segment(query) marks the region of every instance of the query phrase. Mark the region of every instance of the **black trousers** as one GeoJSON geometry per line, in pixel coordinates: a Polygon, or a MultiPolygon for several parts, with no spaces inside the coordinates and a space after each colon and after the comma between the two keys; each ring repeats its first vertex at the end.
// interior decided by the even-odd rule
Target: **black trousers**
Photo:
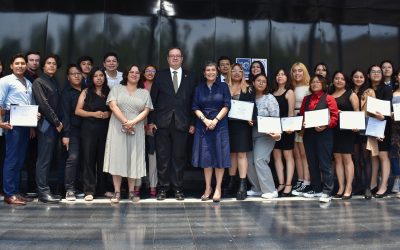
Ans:
{"type": "Polygon", "coordinates": [[[334,185],[333,172],[331,164],[332,160],[333,144],[333,131],[330,129],[326,129],[321,132],[317,132],[314,128],[310,128],[305,131],[303,139],[311,178],[311,186],[315,192],[322,192],[331,195],[334,185]],[[322,172],[323,185],[321,179],[321,174],[322,172]]]}
{"type": "Polygon", "coordinates": [[[39,194],[43,194],[50,193],[50,188],[48,184],[48,178],[52,163],[53,163],[53,154],[57,151],[57,158],[59,157],[58,148],[58,144],[60,143],[59,136],[57,132],[52,128],[48,128],[55,131],[43,133],[38,130],[38,153],[36,165],[36,179],[37,187],[39,194]]]}
{"type": "MultiPolygon", "coordinates": [[[[29,192],[36,192],[36,183],[35,179],[36,171],[37,151],[37,147],[38,141],[36,136],[35,138],[29,139],[28,148],[25,161],[25,166],[27,174],[27,184],[26,191],[29,192]]],[[[36,131],[36,135],[38,133],[37,129],[36,131]]]]}
{"type": "Polygon", "coordinates": [[[70,137],[68,152],[64,147],[65,171],[65,175],[64,179],[65,187],[66,191],[74,191],[75,189],[75,182],[77,178],[77,172],[79,171],[80,165],[80,135],[78,130],[77,133],[72,133],[70,137]]]}
{"type": "Polygon", "coordinates": [[[86,195],[90,194],[93,195],[97,194],[102,195],[105,193],[107,181],[107,175],[103,172],[104,156],[107,133],[108,126],[104,126],[104,123],[98,124],[94,122],[90,121],[86,121],[82,123],[81,132],[82,161],[83,171],[82,180],[83,186],[83,190],[86,195]]]}
{"type": "Polygon", "coordinates": [[[157,171],[159,188],[167,190],[171,188],[176,191],[181,191],[183,187],[183,172],[187,162],[187,145],[188,131],[182,131],[177,129],[174,122],[173,118],[169,128],[158,128],[155,135],[156,145],[157,171]]]}

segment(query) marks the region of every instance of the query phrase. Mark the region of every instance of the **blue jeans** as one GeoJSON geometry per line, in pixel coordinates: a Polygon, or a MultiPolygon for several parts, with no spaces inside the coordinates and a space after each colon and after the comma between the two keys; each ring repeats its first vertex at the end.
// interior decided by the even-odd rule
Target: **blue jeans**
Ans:
{"type": "Polygon", "coordinates": [[[6,197],[8,197],[16,194],[19,192],[20,178],[20,173],[22,168],[24,164],[27,148],[29,137],[30,128],[24,127],[13,127],[13,129],[7,131],[5,135],[6,143],[6,151],[3,169],[3,189],[6,197]]]}

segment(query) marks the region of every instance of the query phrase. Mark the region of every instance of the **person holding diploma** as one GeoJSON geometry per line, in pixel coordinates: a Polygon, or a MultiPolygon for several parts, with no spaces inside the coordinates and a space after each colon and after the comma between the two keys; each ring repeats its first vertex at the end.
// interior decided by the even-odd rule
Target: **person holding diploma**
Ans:
{"type": "MultiPolygon", "coordinates": [[[[334,143],[333,148],[335,168],[339,186],[338,191],[334,198],[350,199],[352,196],[352,186],[354,174],[354,166],[352,156],[354,149],[355,131],[351,130],[342,130],[338,125],[334,130],[334,143]]],[[[343,72],[338,71],[333,74],[333,92],[330,94],[335,98],[339,111],[359,111],[359,101],[357,96],[349,87],[348,81],[343,72]]]]}
{"type": "Polygon", "coordinates": [[[82,118],[80,131],[81,135],[82,159],[83,174],[82,177],[84,196],[84,201],[92,201],[96,195],[103,196],[106,190],[107,176],[103,171],[103,166],[106,138],[109,120],[111,114],[110,110],[106,104],[106,101],[110,90],[107,84],[106,72],[97,67],[94,67],[89,76],[88,87],[81,92],[76,106],[75,113],[78,116],[82,118]]]}
{"type": "MultiPolygon", "coordinates": [[[[333,177],[333,173],[331,165],[331,161],[333,145],[333,128],[337,127],[338,117],[338,108],[334,97],[326,94],[327,88],[327,79],[319,75],[317,75],[311,78],[310,87],[310,91],[312,94],[305,97],[300,110],[300,115],[304,115],[305,111],[309,111],[327,109],[329,110],[329,121],[328,125],[304,129],[304,144],[311,176],[311,183],[312,189],[306,193],[304,193],[304,196],[309,198],[318,197],[320,202],[330,202],[334,184],[333,177]],[[321,180],[321,173],[322,174],[323,184],[321,180]]],[[[307,121],[305,121],[306,126],[307,121]]]]}
{"type": "MultiPolygon", "coordinates": [[[[267,134],[258,132],[258,123],[257,126],[253,126],[252,130],[253,144],[253,164],[250,164],[248,171],[248,178],[252,186],[250,193],[255,194],[260,193],[262,198],[268,199],[277,198],[278,196],[278,192],[275,187],[273,176],[269,165],[271,153],[275,145],[275,142],[281,139],[281,133],[273,133],[267,134]]],[[[257,111],[259,116],[266,117],[279,117],[279,104],[273,95],[268,93],[267,82],[267,77],[263,74],[254,75],[253,85],[255,89],[257,111]]]]}
{"type": "Polygon", "coordinates": [[[3,181],[4,201],[11,205],[25,205],[27,201],[33,201],[31,199],[26,198],[19,194],[20,174],[25,159],[30,133],[30,127],[13,126],[9,123],[10,115],[10,108],[11,104],[24,105],[31,105],[33,100],[32,95],[32,83],[26,78],[24,76],[27,66],[26,60],[24,54],[15,54],[10,61],[10,67],[13,73],[0,79],[0,97],[1,113],[5,112],[5,120],[3,121],[1,116],[0,126],[5,133],[5,139],[6,149],[3,170],[3,181]]]}
{"type": "MultiPolygon", "coordinates": [[[[365,190],[364,197],[366,199],[371,199],[372,197],[370,186],[372,169],[371,162],[371,154],[367,147],[367,141],[372,139],[365,135],[365,130],[364,133],[359,132],[356,136],[355,141],[355,146],[354,155],[353,159],[355,167],[355,184],[364,185],[360,187],[365,190]]],[[[365,112],[367,116],[366,107],[368,96],[375,98],[375,94],[374,90],[370,88],[370,85],[369,81],[366,81],[366,74],[360,69],[354,69],[351,73],[351,88],[358,97],[360,110],[365,112]]],[[[375,142],[377,143],[374,137],[375,142]]]]}
{"type": "MultiPolygon", "coordinates": [[[[302,132],[296,132],[295,135],[294,156],[297,175],[298,179],[296,184],[293,188],[292,194],[296,196],[301,196],[305,193],[311,190],[310,181],[310,173],[303,141],[303,136],[302,132]]],[[[309,90],[310,76],[308,71],[305,65],[301,62],[297,62],[292,65],[291,70],[291,76],[292,86],[294,90],[295,98],[295,115],[298,115],[303,100],[305,96],[310,94],[309,90]]]]}
{"type": "MultiPolygon", "coordinates": [[[[236,195],[237,200],[244,200],[247,195],[247,178],[246,180],[248,165],[247,152],[253,151],[252,138],[252,131],[253,121],[248,121],[233,119],[229,119],[229,134],[231,157],[231,161],[232,165],[229,170],[230,182],[225,193],[232,193],[234,188],[236,172],[239,168],[240,185],[236,195]]],[[[234,100],[245,101],[254,103],[255,99],[255,93],[252,87],[246,83],[242,66],[240,64],[236,63],[232,65],[230,79],[229,77],[228,84],[233,101],[234,100]]],[[[254,107],[252,119],[255,120],[256,114],[256,107],[254,107]]]]}
{"type": "MultiPolygon", "coordinates": [[[[387,194],[387,189],[388,181],[390,173],[390,164],[389,155],[391,139],[391,117],[386,117],[382,115],[378,110],[377,112],[373,113],[369,113],[369,115],[381,121],[386,120],[386,124],[384,134],[384,138],[378,138],[378,150],[379,152],[377,156],[372,156],[372,167],[371,188],[372,192],[376,191],[375,194],[375,198],[384,198],[387,194]],[[379,166],[381,166],[381,181],[379,188],[377,181],[379,166]]],[[[372,65],[368,71],[368,77],[372,88],[375,92],[376,98],[381,100],[385,100],[391,102],[393,96],[391,87],[385,84],[383,80],[382,69],[377,65],[372,65]]]]}
{"type": "MultiPolygon", "coordinates": [[[[277,191],[281,192],[282,196],[287,197],[291,195],[292,187],[292,180],[294,172],[294,158],[293,154],[294,144],[294,135],[293,131],[289,132],[282,132],[282,138],[275,145],[273,152],[275,167],[277,175],[279,181],[279,185],[277,191]],[[286,179],[284,176],[284,165],[282,160],[282,156],[284,157],[286,164],[286,179]]],[[[279,117],[290,117],[294,116],[295,100],[295,96],[291,86],[288,72],[283,68],[281,68],[276,71],[275,78],[275,90],[273,94],[278,102],[280,112],[279,117]]]]}
{"type": "Polygon", "coordinates": [[[228,85],[221,81],[217,80],[217,64],[210,62],[206,62],[203,72],[207,82],[198,85],[195,90],[192,108],[198,118],[196,122],[192,156],[192,165],[204,169],[205,182],[206,186],[204,193],[201,197],[202,202],[208,200],[211,196],[213,191],[211,185],[211,180],[213,173],[213,169],[215,169],[216,183],[215,191],[213,197],[213,202],[219,202],[221,198],[221,186],[225,168],[231,167],[229,142],[228,123],[227,114],[231,105],[231,96],[229,90],[228,85]]]}

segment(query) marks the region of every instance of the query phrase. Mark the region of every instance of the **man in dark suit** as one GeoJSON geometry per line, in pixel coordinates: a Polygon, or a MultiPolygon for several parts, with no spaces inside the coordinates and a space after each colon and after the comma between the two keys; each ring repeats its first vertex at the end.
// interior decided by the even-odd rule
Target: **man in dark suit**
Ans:
{"type": "Polygon", "coordinates": [[[164,200],[169,187],[173,189],[177,200],[184,200],[183,189],[183,171],[187,162],[186,158],[188,133],[194,134],[194,116],[191,108],[192,102],[192,97],[197,80],[194,74],[181,68],[183,57],[181,48],[169,48],[167,59],[170,68],[159,71],[156,75],[151,91],[151,96],[154,108],[149,117],[149,130],[155,131],[157,166],[159,191],[157,195],[157,200],[164,200]]]}

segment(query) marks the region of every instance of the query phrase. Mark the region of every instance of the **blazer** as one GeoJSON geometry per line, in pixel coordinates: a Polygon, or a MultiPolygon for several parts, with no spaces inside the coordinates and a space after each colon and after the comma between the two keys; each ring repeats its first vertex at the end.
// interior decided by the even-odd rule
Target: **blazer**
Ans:
{"type": "Polygon", "coordinates": [[[170,69],[169,68],[156,72],[156,75],[150,93],[154,109],[150,114],[148,119],[148,123],[154,123],[159,128],[169,128],[172,121],[172,117],[174,117],[175,126],[179,130],[184,131],[188,131],[190,125],[194,125],[194,114],[191,108],[194,91],[197,81],[195,74],[186,70],[182,69],[182,79],[176,94],[174,90],[170,69]]]}

